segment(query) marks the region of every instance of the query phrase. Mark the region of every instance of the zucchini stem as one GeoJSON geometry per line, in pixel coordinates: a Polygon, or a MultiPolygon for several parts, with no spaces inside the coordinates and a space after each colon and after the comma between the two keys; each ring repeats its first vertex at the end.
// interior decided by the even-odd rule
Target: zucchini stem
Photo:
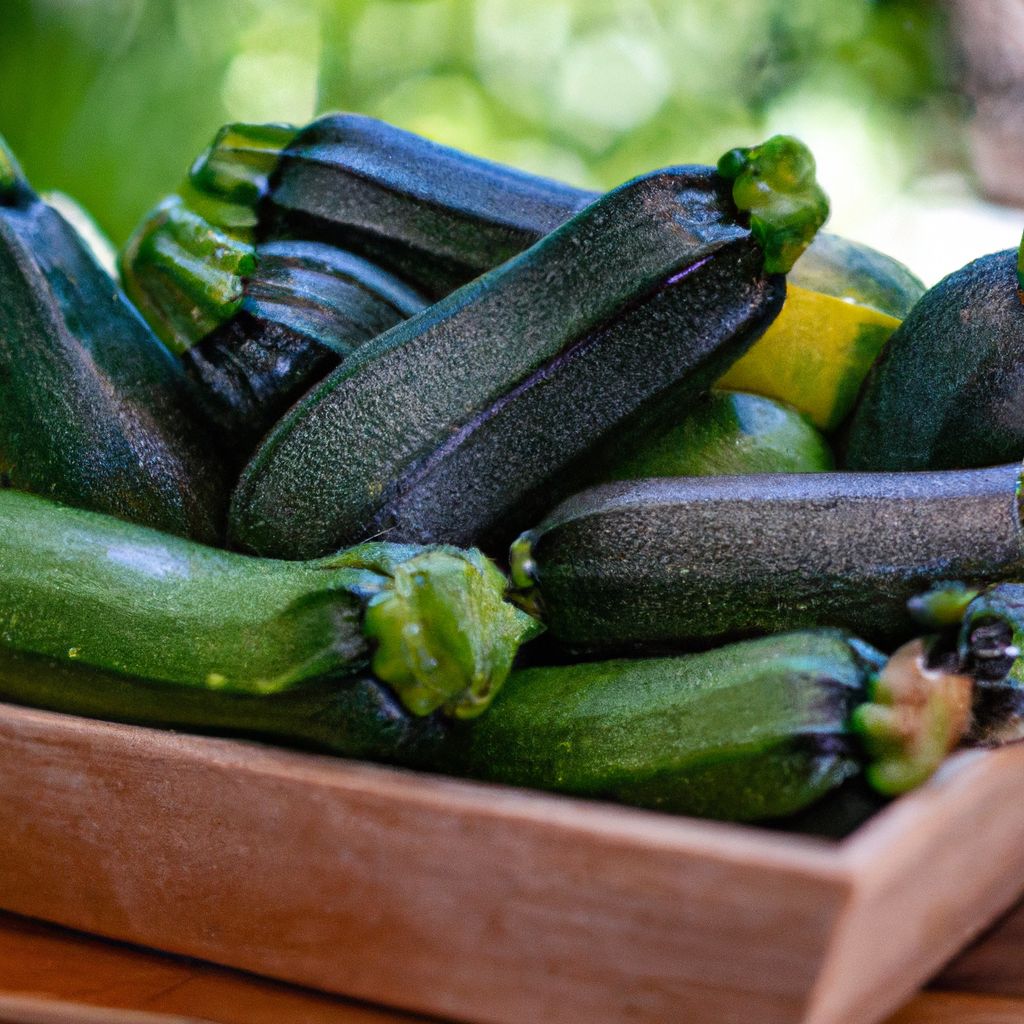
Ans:
{"type": "Polygon", "coordinates": [[[414,716],[440,709],[451,717],[472,717],[486,708],[508,675],[519,644],[539,632],[537,621],[504,599],[508,581],[479,551],[372,542],[311,562],[285,562],[235,554],[11,490],[0,490],[0,562],[4,567],[4,586],[0,590],[0,647],[180,689],[256,695],[279,694],[314,680],[364,673],[369,665],[414,716]]]}
{"type": "Polygon", "coordinates": [[[733,182],[733,199],[738,209],[750,212],[750,227],[765,253],[765,273],[787,273],[810,243],[829,215],[829,199],[815,179],[815,161],[809,149],[799,140],[790,136],[776,135],[759,146],[733,149],[722,156],[716,168],[722,177],[733,182]]]}
{"type": "Polygon", "coordinates": [[[899,647],[869,686],[870,700],[855,709],[852,716],[853,730],[860,738],[870,758],[865,773],[870,784],[883,795],[894,796],[910,790],[928,779],[968,732],[971,721],[974,681],[971,675],[928,666],[929,641],[919,638],[899,647]]]}
{"type": "Polygon", "coordinates": [[[189,209],[178,196],[172,196],[162,202],[142,221],[125,246],[120,259],[121,275],[126,293],[161,339],[176,355],[185,352],[238,311],[244,298],[244,278],[254,272],[256,264],[254,246],[238,240],[189,209]]]}

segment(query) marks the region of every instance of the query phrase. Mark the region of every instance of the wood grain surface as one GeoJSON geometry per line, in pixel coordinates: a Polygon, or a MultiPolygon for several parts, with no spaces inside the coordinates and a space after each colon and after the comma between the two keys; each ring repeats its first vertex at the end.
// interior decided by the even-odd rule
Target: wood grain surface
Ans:
{"type": "Polygon", "coordinates": [[[0,914],[0,1024],[7,1024],[4,999],[30,997],[41,1005],[31,1008],[41,1011],[50,999],[65,1003],[60,1012],[68,1013],[68,1007],[95,1007],[160,1014],[160,1024],[172,1024],[164,1015],[214,1021],[219,1024],[415,1024],[425,1019],[374,1007],[191,960],[144,950],[84,935],[7,914],[0,914]]]}
{"type": "MultiPolygon", "coordinates": [[[[0,913],[0,1024],[286,1024],[427,1024],[426,1019],[363,1005],[198,962],[117,944],[0,913]]],[[[951,992],[925,992],[891,1017],[885,1024],[1018,1024],[1024,1020],[1024,1001],[951,992]]]]}
{"type": "MultiPolygon", "coordinates": [[[[693,1024],[876,1024],[1017,897],[1024,886],[1024,806],[1014,797],[1024,764],[1024,748],[955,757],[931,784],[899,801],[842,844],[393,770],[241,743],[103,723],[22,708],[0,707],[0,905],[25,915],[405,1010],[484,1024],[621,1024],[683,1020],[693,1024]]],[[[334,1015],[309,1020],[395,1020],[374,1009],[310,994],[334,1015]]],[[[203,986],[190,974],[184,988],[203,986]]]]}
{"type": "Polygon", "coordinates": [[[948,966],[937,983],[946,988],[982,993],[1024,997],[1024,904],[1020,904],[1000,920],[974,944],[948,966]]]}

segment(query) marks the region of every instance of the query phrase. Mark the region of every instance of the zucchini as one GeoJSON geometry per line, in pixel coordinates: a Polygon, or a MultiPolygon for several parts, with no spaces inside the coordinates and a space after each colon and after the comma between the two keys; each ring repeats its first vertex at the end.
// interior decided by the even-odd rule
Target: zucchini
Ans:
{"type": "Polygon", "coordinates": [[[977,681],[974,718],[970,738],[976,745],[993,746],[1024,739],[1024,585],[1017,583],[1001,583],[990,587],[977,594],[964,610],[957,637],[957,649],[961,662],[977,681]]]}
{"type": "Polygon", "coordinates": [[[833,455],[825,439],[805,417],[790,407],[768,398],[739,392],[712,391],[693,406],[690,412],[669,428],[635,440],[637,446],[601,471],[602,480],[641,479],[651,477],[697,476],[784,472],[824,472],[834,468],[833,455]]]}
{"type": "Polygon", "coordinates": [[[925,692],[909,695],[886,683],[888,668],[881,653],[840,631],[805,631],[742,642],[698,654],[525,669],[513,672],[487,715],[462,728],[437,753],[444,770],[496,782],[614,800],[666,811],[742,821],[780,818],[805,808],[866,769],[868,780],[880,780],[887,796],[902,790],[888,784],[897,765],[904,768],[904,789],[928,776],[958,737],[935,727],[935,717],[917,713],[916,698],[941,709],[946,703],[948,678],[937,672],[925,680],[925,692]],[[870,738],[881,758],[877,765],[854,721],[858,709],[866,722],[898,715],[905,732],[887,734],[891,746],[883,746],[879,730],[870,738]],[[869,695],[874,690],[884,703],[875,703],[869,695]],[[874,771],[883,764],[891,775],[874,771]]]}
{"type": "Polygon", "coordinates": [[[866,381],[848,428],[845,463],[854,470],[940,469],[991,465],[1024,457],[1024,406],[1019,399],[1024,383],[1024,311],[1016,287],[1017,250],[1009,250],[984,257],[951,274],[924,295],[889,340],[866,381]]]}
{"type": "Polygon", "coordinates": [[[279,694],[325,676],[351,675],[371,671],[390,686],[410,713],[424,715],[438,709],[463,718],[483,711],[508,671],[519,643],[534,631],[534,620],[504,600],[506,579],[478,552],[439,548],[429,550],[385,543],[369,544],[311,563],[287,563],[255,559],[198,544],[92,512],[68,508],[38,497],[8,490],[0,494],[0,646],[19,653],[73,663],[162,686],[169,695],[188,689],[247,695],[279,694]]]}
{"type": "Polygon", "coordinates": [[[917,276],[899,261],[866,245],[826,232],[819,232],[795,265],[788,280],[801,288],[874,310],[900,321],[906,318],[917,301],[924,295],[926,288],[917,276]]]}
{"type": "Polygon", "coordinates": [[[121,675],[82,664],[28,654],[0,645],[0,700],[84,717],[207,734],[249,738],[342,756],[414,766],[436,760],[438,747],[447,742],[449,718],[441,711],[424,716],[411,714],[389,686],[368,672],[320,677],[285,690],[257,694],[189,686],[121,675]]]}
{"type": "Polygon", "coordinates": [[[140,318],[70,225],[30,189],[9,155],[0,159],[0,362],[0,479],[7,485],[212,543],[221,537],[227,496],[224,474],[213,445],[202,442],[203,426],[180,367],[140,318]]]}
{"type": "Polygon", "coordinates": [[[620,186],[523,253],[366,345],[307,396],[277,425],[246,467],[231,502],[230,542],[259,554],[290,558],[310,557],[379,533],[403,541],[482,544],[492,551],[590,472],[586,453],[613,431],[638,430],[685,407],[749,346],[778,312],[784,297],[784,278],[762,274],[763,254],[732,203],[727,183],[707,167],[658,171],[620,186]]]}
{"type": "MultiPolygon", "coordinates": [[[[296,134],[282,149],[258,208],[256,232],[263,238],[291,237],[326,241],[358,253],[409,281],[436,300],[530,247],[597,199],[598,194],[471,156],[360,114],[334,114],[320,118],[296,134]]],[[[814,157],[795,139],[779,135],[756,148],[731,150],[719,163],[720,173],[731,181],[738,207],[751,212],[751,227],[765,251],[767,272],[786,272],[827,217],[828,201],[814,180],[814,157]]],[[[224,166],[245,159],[244,152],[225,153],[215,146],[206,157],[224,166]]]]}
{"type": "Polygon", "coordinates": [[[231,236],[226,229],[206,221],[177,198],[163,202],[139,225],[122,254],[121,266],[127,292],[157,332],[182,360],[209,417],[229,450],[244,457],[291,404],[338,365],[362,343],[424,308],[425,300],[401,282],[362,259],[328,245],[308,242],[280,241],[254,247],[231,236]]]}
{"type": "MultiPolygon", "coordinates": [[[[325,241],[361,255],[402,278],[436,300],[528,248],[598,198],[597,194],[462,153],[372,118],[355,114],[336,114],[320,118],[301,130],[282,150],[259,211],[257,232],[264,238],[295,238],[325,241]]],[[[224,163],[231,162],[215,148],[211,153],[224,163]]]]}
{"type": "Polygon", "coordinates": [[[937,578],[989,582],[1015,578],[1024,571],[1018,491],[1021,467],[1014,464],[990,469],[923,473],[832,473],[662,479],[600,485],[565,502],[512,547],[513,580],[520,586],[533,586],[552,636],[572,649],[601,650],[651,646],[706,645],[725,638],[813,626],[840,626],[883,646],[914,636],[915,625],[904,605],[937,578]]]}

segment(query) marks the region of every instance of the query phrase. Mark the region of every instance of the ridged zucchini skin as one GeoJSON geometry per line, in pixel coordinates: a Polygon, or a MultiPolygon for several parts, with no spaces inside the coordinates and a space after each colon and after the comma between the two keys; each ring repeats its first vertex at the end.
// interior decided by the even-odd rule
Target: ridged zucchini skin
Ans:
{"type": "Polygon", "coordinates": [[[890,645],[914,635],[915,627],[906,610],[906,601],[938,579],[990,582],[1014,578],[1024,572],[1024,553],[1017,493],[1021,468],[1014,464],[983,470],[888,474],[836,473],[661,479],[597,486],[566,501],[513,547],[513,578],[521,585],[533,581],[552,637],[573,649],[599,650],[707,645],[729,638],[806,627],[831,626],[847,628],[875,644],[890,645]]]}
{"type": "Polygon", "coordinates": [[[268,429],[292,403],[343,361],[355,347],[426,307],[426,300],[403,282],[361,258],[330,245],[306,241],[278,241],[255,246],[193,210],[179,196],[165,199],[143,219],[121,253],[120,265],[126,291],[151,326],[181,360],[224,447],[241,463],[268,429]]]}
{"type": "Polygon", "coordinates": [[[152,333],[67,222],[23,184],[0,192],[0,471],[8,485],[210,543],[222,538],[227,486],[216,448],[201,441],[204,431],[180,366],[152,333]]]}
{"type": "Polygon", "coordinates": [[[295,401],[343,362],[355,348],[426,307],[426,301],[413,290],[361,258],[321,243],[287,241],[270,243],[255,248],[255,271],[244,281],[241,305],[233,316],[182,353],[181,358],[208,415],[232,451],[249,455],[258,441],[295,401]]]}
{"type": "Polygon", "coordinates": [[[359,254],[400,276],[436,300],[526,249],[598,198],[597,194],[465,154],[380,121],[358,114],[335,114],[318,119],[305,128],[282,150],[259,212],[257,232],[265,239],[292,237],[324,241],[359,254]]]}
{"type": "Polygon", "coordinates": [[[891,336],[866,381],[847,431],[845,465],[856,470],[899,470],[938,469],[992,465],[1024,457],[1024,405],[1019,398],[1024,388],[1024,308],[1017,292],[1017,249],[985,256],[948,276],[919,299],[900,328],[891,336]]]}
{"type": "Polygon", "coordinates": [[[793,633],[744,642],[693,655],[524,669],[514,672],[488,712],[442,747],[435,768],[501,783],[613,800],[661,810],[729,820],[753,820],[782,817],[804,808],[861,771],[862,755],[847,726],[854,707],[866,700],[867,679],[885,660],[879,653],[837,631],[793,633]]]}
{"type": "Polygon", "coordinates": [[[708,168],[676,168],[643,176],[606,195],[525,252],[364,346],[300,402],[274,429],[246,468],[233,497],[230,524],[231,543],[260,554],[301,559],[375,534],[415,542],[475,543],[493,551],[593,470],[586,465],[588,449],[614,430],[627,433],[679,413],[761,334],[783,304],[784,277],[762,273],[763,255],[734,208],[725,182],[708,168]]]}

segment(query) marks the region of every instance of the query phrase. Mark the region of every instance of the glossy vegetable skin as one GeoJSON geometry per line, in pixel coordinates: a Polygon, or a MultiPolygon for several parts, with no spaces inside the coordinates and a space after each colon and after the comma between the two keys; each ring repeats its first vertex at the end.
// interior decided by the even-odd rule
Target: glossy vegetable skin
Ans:
{"type": "Polygon", "coordinates": [[[9,490],[0,492],[0,646],[20,653],[57,659],[176,689],[259,695],[280,693],[321,678],[370,672],[389,684],[410,713],[423,715],[439,709],[463,718],[483,710],[508,672],[519,643],[537,630],[533,620],[503,599],[507,581],[479,552],[371,543],[315,562],[289,563],[250,558],[9,490]]]}
{"type": "Polygon", "coordinates": [[[234,451],[245,456],[295,401],[342,363],[357,347],[425,308],[426,302],[404,284],[357,257],[325,245],[302,242],[276,242],[255,248],[256,270],[244,283],[244,295],[238,312],[184,352],[181,359],[210,418],[234,451]]]}
{"type": "Polygon", "coordinates": [[[343,361],[355,347],[424,308],[426,301],[405,284],[361,258],[328,245],[301,241],[283,241],[254,246],[198,215],[177,197],[160,204],[139,226],[121,256],[122,273],[130,297],[180,359],[224,445],[243,462],[257,442],[292,403],[343,361]]]}
{"type": "Polygon", "coordinates": [[[655,477],[730,475],[788,472],[825,472],[834,468],[833,455],[825,439],[804,416],[784,404],[756,395],[725,391],[713,391],[695,404],[678,423],[636,440],[636,446],[607,468],[598,453],[594,458],[603,480],[641,479],[655,477]]]}
{"type": "Polygon", "coordinates": [[[1024,571],[1018,492],[1020,467],[1014,464],[985,470],[879,474],[834,473],[664,479],[604,485],[579,494],[555,509],[537,529],[523,536],[513,549],[513,577],[519,585],[533,584],[552,636],[573,649],[602,650],[648,646],[707,645],[732,637],[814,626],[840,626],[879,644],[894,644],[916,633],[905,602],[937,578],[987,582],[1016,578],[1024,571]]]}
{"type": "Polygon", "coordinates": [[[290,558],[309,557],[375,534],[409,542],[482,543],[493,551],[590,472],[588,449],[612,431],[641,429],[685,409],[767,326],[784,301],[784,279],[762,274],[763,255],[732,204],[726,183],[706,167],[653,172],[610,193],[522,254],[371,342],[301,401],[273,431],[245,470],[232,500],[231,542],[261,554],[290,558]]]}
{"type": "Polygon", "coordinates": [[[354,758],[414,765],[436,760],[438,746],[447,740],[449,719],[441,711],[424,716],[411,714],[388,685],[367,672],[323,677],[278,692],[253,694],[130,677],[84,664],[29,654],[0,645],[0,699],[64,713],[126,723],[256,739],[354,758]]]}
{"type": "Polygon", "coordinates": [[[204,431],[181,368],[144,323],[69,224],[31,191],[8,155],[0,179],[0,437],[0,474],[7,485],[212,543],[222,536],[227,484],[215,446],[203,442],[204,431]]]}

